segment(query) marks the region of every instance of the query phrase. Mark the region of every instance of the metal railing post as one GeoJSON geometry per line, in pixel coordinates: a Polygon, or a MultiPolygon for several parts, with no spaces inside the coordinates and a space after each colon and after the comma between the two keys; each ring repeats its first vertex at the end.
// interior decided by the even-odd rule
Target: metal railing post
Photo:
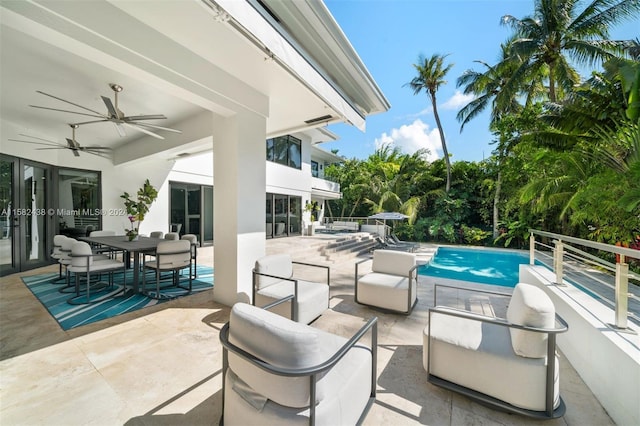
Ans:
{"type": "Polygon", "coordinates": [[[535,237],[533,233],[530,234],[529,243],[529,247],[530,257],[529,264],[534,266],[535,262],[535,237]]]}
{"type": "Polygon", "coordinates": [[[554,270],[556,277],[556,285],[563,285],[563,263],[564,251],[563,244],[561,240],[554,240],[555,247],[554,256],[554,270]]]}
{"type": "Polygon", "coordinates": [[[625,261],[624,255],[620,255],[620,260],[616,264],[615,289],[615,327],[621,329],[627,329],[628,298],[628,280],[629,266],[625,261]]]}

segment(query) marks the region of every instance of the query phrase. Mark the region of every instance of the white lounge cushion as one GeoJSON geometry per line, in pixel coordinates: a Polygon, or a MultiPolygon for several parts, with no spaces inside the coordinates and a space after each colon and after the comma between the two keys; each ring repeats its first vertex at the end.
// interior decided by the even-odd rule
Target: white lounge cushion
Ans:
{"type": "Polygon", "coordinates": [[[374,272],[403,276],[407,276],[410,269],[416,265],[416,254],[392,250],[375,250],[373,259],[372,270],[374,272]]]}
{"type": "MultiPolygon", "coordinates": [[[[525,326],[545,328],[555,328],[555,308],[552,301],[543,290],[533,285],[522,283],[518,283],[515,288],[506,314],[507,320],[512,323],[525,326]]],[[[511,341],[515,352],[521,356],[535,358],[545,358],[547,354],[547,334],[520,330],[516,329],[511,329],[511,341]]]]}
{"type": "Polygon", "coordinates": [[[415,280],[411,280],[411,302],[408,307],[408,296],[407,292],[409,284],[409,280],[406,276],[394,275],[373,272],[363,276],[358,279],[358,302],[365,304],[403,312],[407,311],[415,303],[417,296],[417,292],[415,280]]]}
{"type": "MultiPolygon", "coordinates": [[[[307,324],[323,314],[328,307],[329,295],[329,286],[324,284],[298,280],[298,322],[307,324]]],[[[294,289],[295,283],[291,281],[282,280],[277,283],[264,287],[256,293],[255,306],[264,306],[275,301],[294,294],[294,289]]],[[[291,300],[275,307],[271,311],[287,318],[291,317],[291,300]]]]}
{"type": "MultiPolygon", "coordinates": [[[[538,411],[546,410],[546,359],[522,357],[515,354],[512,348],[510,334],[507,327],[494,325],[436,313],[431,314],[431,332],[432,336],[430,349],[431,365],[430,373],[435,376],[488,395],[518,407],[538,411]]],[[[556,368],[554,376],[554,408],[559,404],[559,362],[556,357],[556,368]]],[[[426,371],[429,363],[427,348],[429,344],[428,327],[423,332],[423,365],[426,371]]]]}
{"type": "MultiPolygon", "coordinates": [[[[244,303],[236,303],[232,309],[230,317],[230,342],[268,363],[278,367],[299,368],[315,366],[327,360],[346,343],[347,339],[289,320],[271,312],[244,303]]],[[[226,390],[235,389],[225,395],[225,424],[272,424],[276,425],[296,423],[308,424],[309,384],[309,377],[292,378],[273,375],[251,365],[230,352],[229,357],[229,369],[226,379],[226,390]],[[236,375],[245,383],[238,384],[236,375]]],[[[318,424],[355,424],[367,402],[371,391],[371,354],[369,349],[356,345],[333,369],[318,378],[316,395],[318,424]]]]}
{"type": "MultiPolygon", "coordinates": [[[[292,259],[289,254],[278,254],[274,255],[270,255],[262,257],[255,262],[255,270],[260,273],[285,278],[291,278],[293,275],[293,268],[292,259]]],[[[258,276],[258,289],[261,289],[267,286],[281,282],[280,279],[262,276],[258,276]]]]}

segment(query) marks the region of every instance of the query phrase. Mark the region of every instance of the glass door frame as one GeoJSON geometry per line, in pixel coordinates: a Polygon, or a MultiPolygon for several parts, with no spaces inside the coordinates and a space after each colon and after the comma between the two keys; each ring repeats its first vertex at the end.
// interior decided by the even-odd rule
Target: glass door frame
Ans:
{"type": "Polygon", "coordinates": [[[181,236],[186,233],[195,233],[189,228],[190,232],[186,232],[187,226],[189,223],[189,219],[198,217],[199,221],[199,228],[196,234],[200,245],[211,245],[213,240],[204,239],[206,222],[205,216],[209,210],[213,215],[213,210],[206,208],[205,203],[206,197],[205,192],[205,188],[210,188],[214,190],[212,185],[207,185],[203,184],[177,181],[169,181],[169,230],[172,231],[173,219],[172,213],[173,209],[172,200],[172,189],[180,189],[185,191],[184,204],[185,210],[184,217],[180,219],[184,222],[180,232],[181,236]],[[189,214],[189,190],[197,190],[200,192],[199,201],[199,214],[189,214]]]}
{"type": "Polygon", "coordinates": [[[50,214],[53,203],[53,172],[54,166],[32,160],[1,154],[0,159],[12,163],[11,202],[12,209],[10,223],[12,239],[11,246],[11,264],[3,265],[0,275],[4,276],[13,273],[29,270],[50,264],[50,255],[51,243],[55,230],[55,214],[50,214]],[[37,211],[32,211],[32,206],[30,200],[26,200],[25,171],[26,166],[44,169],[44,206],[37,206],[37,211]],[[26,251],[27,245],[27,238],[28,217],[34,215],[43,216],[43,231],[41,236],[44,240],[42,245],[43,253],[35,260],[30,260],[26,251]]]}

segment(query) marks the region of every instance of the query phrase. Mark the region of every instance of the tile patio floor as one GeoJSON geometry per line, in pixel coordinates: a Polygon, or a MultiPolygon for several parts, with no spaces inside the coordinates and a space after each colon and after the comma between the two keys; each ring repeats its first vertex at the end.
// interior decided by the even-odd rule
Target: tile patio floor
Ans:
{"type": "MultiPolygon", "coordinates": [[[[217,425],[220,417],[222,353],[218,338],[220,328],[228,320],[229,308],[214,302],[211,291],[187,297],[64,332],[16,275],[0,278],[0,425],[217,425]]],[[[358,329],[366,318],[379,316],[377,400],[365,420],[365,425],[501,425],[542,424],[519,416],[493,411],[463,397],[428,384],[422,365],[422,332],[427,320],[427,310],[432,300],[432,282],[427,277],[420,277],[418,305],[410,316],[386,314],[353,303],[354,259],[332,266],[331,308],[313,326],[346,336],[358,329]]],[[[561,355],[561,392],[567,405],[567,414],[561,419],[544,422],[545,425],[606,425],[614,423],[567,361],[561,355]]],[[[267,253],[298,250],[305,237],[267,241],[267,253]]],[[[213,266],[213,247],[200,249],[198,264],[213,266]]],[[[56,265],[23,273],[29,275],[57,271],[56,265]]]]}

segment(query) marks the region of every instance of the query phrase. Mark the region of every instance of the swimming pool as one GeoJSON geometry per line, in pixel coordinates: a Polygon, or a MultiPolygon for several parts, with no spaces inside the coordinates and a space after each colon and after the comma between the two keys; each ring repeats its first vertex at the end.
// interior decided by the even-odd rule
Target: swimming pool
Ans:
{"type": "Polygon", "coordinates": [[[510,287],[515,287],[519,280],[519,264],[529,264],[529,255],[525,252],[520,253],[514,251],[474,248],[440,247],[430,263],[419,267],[418,273],[422,275],[459,280],[510,287]]]}

